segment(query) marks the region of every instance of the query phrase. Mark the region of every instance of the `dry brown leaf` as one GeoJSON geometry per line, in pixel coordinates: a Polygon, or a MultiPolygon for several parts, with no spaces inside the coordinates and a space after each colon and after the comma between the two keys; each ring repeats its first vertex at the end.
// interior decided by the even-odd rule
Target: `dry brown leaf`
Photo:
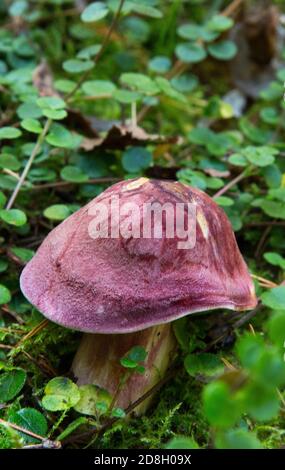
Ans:
{"type": "Polygon", "coordinates": [[[105,149],[114,150],[119,149],[121,150],[131,145],[136,146],[136,145],[159,144],[167,143],[174,144],[182,144],[182,138],[177,136],[167,137],[155,134],[149,134],[143,129],[139,127],[133,128],[129,126],[119,125],[114,125],[104,137],[90,139],[88,138],[83,139],[81,146],[84,150],[89,151],[99,147],[105,149]]]}
{"type": "Polygon", "coordinates": [[[58,92],[55,89],[53,85],[53,76],[49,66],[46,61],[42,61],[35,69],[32,76],[33,84],[39,91],[40,96],[60,96],[58,92]]]}
{"type": "Polygon", "coordinates": [[[213,168],[207,168],[203,170],[205,171],[204,172],[212,177],[222,178],[226,178],[230,176],[230,172],[226,170],[227,171],[223,171],[217,170],[213,168]]]}

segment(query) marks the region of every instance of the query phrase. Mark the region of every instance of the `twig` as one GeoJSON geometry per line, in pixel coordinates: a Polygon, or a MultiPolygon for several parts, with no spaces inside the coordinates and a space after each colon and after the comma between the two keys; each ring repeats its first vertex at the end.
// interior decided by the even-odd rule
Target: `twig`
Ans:
{"type": "Polygon", "coordinates": [[[277,221],[263,221],[261,222],[253,222],[245,224],[244,227],[257,227],[278,226],[285,226],[285,222],[277,221]]]}
{"type": "Polygon", "coordinates": [[[266,240],[268,236],[272,229],[272,224],[271,226],[267,226],[264,231],[260,239],[255,252],[254,256],[258,259],[260,256],[263,248],[266,242],[266,240]]]}
{"type": "Polygon", "coordinates": [[[2,305],[1,308],[2,312],[9,315],[13,318],[20,324],[25,324],[25,321],[18,315],[14,312],[11,311],[6,305],[2,305]]]}
{"type": "Polygon", "coordinates": [[[38,154],[40,150],[42,144],[46,135],[49,130],[52,123],[52,119],[48,119],[46,122],[42,132],[41,133],[38,138],[34,148],[30,156],[18,182],[7,204],[6,209],[11,209],[20,190],[25,181],[27,175],[30,169],[35,158],[38,154]]]}
{"type": "Polygon", "coordinates": [[[45,439],[45,437],[44,437],[26,429],[19,426],[13,423],[11,423],[0,418],[0,424],[1,424],[6,427],[10,427],[14,429],[30,436],[39,440],[44,441],[45,439]]]}
{"type": "Polygon", "coordinates": [[[21,354],[25,355],[32,363],[36,365],[41,372],[47,377],[49,378],[52,377],[56,377],[58,374],[56,370],[48,363],[46,362],[41,365],[40,360],[41,358],[38,360],[32,357],[28,352],[23,350],[22,352],[21,350],[21,354]]]}
{"type": "Polygon", "coordinates": [[[15,348],[19,347],[21,344],[32,337],[37,334],[49,324],[49,320],[46,319],[41,322],[35,327],[26,335],[16,344],[15,348]]]}
{"type": "Polygon", "coordinates": [[[61,442],[59,441],[52,441],[48,439],[44,439],[41,444],[34,444],[23,446],[22,449],[60,449],[61,447],[61,442]]]}
{"type": "Polygon", "coordinates": [[[229,360],[223,357],[221,357],[221,360],[228,369],[234,371],[238,369],[234,366],[234,365],[229,362],[231,361],[227,361],[229,360]]]}
{"type": "Polygon", "coordinates": [[[243,2],[243,0],[233,0],[231,4],[226,7],[221,14],[228,17],[233,15],[237,12],[235,11],[240,8],[243,2]]]}
{"type": "Polygon", "coordinates": [[[245,170],[228,183],[216,193],[214,194],[213,198],[218,197],[224,194],[231,188],[234,186],[244,178],[249,175],[247,170],[245,170]]]}
{"type": "Polygon", "coordinates": [[[257,280],[261,282],[259,283],[266,284],[268,287],[273,288],[278,286],[278,284],[274,283],[274,282],[262,277],[257,275],[251,274],[251,276],[252,278],[257,280]]]}
{"type": "Polygon", "coordinates": [[[38,190],[54,188],[59,188],[68,186],[76,184],[96,184],[111,183],[120,181],[120,178],[114,177],[104,177],[100,178],[96,178],[85,181],[76,182],[62,181],[55,182],[36,185],[28,189],[33,190],[38,190]]]}
{"type": "Polygon", "coordinates": [[[245,314],[238,320],[233,324],[233,329],[238,329],[254,317],[258,311],[262,308],[262,304],[259,304],[256,308],[246,314],[245,314]]]}

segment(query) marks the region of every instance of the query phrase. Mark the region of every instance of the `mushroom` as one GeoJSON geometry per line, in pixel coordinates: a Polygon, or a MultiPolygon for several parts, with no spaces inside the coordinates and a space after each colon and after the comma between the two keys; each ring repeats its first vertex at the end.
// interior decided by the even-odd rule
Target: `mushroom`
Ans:
{"type": "MultiPolygon", "coordinates": [[[[158,382],[165,372],[173,356],[176,343],[171,326],[172,321],[191,313],[221,308],[242,311],[256,307],[256,298],[253,284],[236,242],[230,223],[224,212],[211,198],[201,191],[178,182],[151,180],[142,177],[137,179],[122,181],[110,187],[51,231],[23,271],[20,280],[22,292],[30,302],[50,320],[68,328],[85,332],[71,368],[79,384],[95,384],[109,391],[116,399],[116,405],[125,408],[158,382]],[[143,236],[141,230],[146,218],[145,207],[158,202],[161,207],[184,207],[191,207],[195,209],[195,224],[196,242],[190,247],[181,249],[178,244],[182,237],[178,237],[176,232],[169,237],[167,233],[166,215],[161,213],[161,235],[152,231],[149,237],[143,236]],[[142,346],[148,352],[144,374],[132,373],[123,385],[121,379],[124,373],[120,360],[133,346],[142,346]],[[132,208],[134,204],[140,211],[134,215],[132,208]],[[139,228],[139,235],[133,231],[139,228]]],[[[143,412],[149,403],[145,402],[138,412],[143,412]]]]}

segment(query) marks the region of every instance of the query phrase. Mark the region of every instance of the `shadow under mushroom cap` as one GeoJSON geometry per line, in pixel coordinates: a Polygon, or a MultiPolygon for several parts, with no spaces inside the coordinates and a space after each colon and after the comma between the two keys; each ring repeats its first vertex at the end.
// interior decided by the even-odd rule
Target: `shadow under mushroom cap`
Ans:
{"type": "MultiPolygon", "coordinates": [[[[50,232],[33,258],[24,269],[21,276],[21,289],[25,296],[50,320],[70,328],[93,333],[122,333],[141,330],[150,326],[171,321],[190,313],[225,307],[234,310],[246,310],[256,307],[254,288],[245,263],[240,253],[229,221],[223,210],[205,193],[177,182],[162,181],[140,178],[121,182],[112,186],[88,204],[72,215],[50,232]],[[192,249],[177,249],[178,237],[166,238],[165,233],[165,219],[162,224],[162,238],[92,238],[89,233],[90,222],[94,219],[94,206],[101,202],[109,207],[113,196],[119,196],[121,204],[134,201],[141,209],[145,203],[195,203],[197,212],[196,243],[192,249]]],[[[110,213],[105,221],[109,221],[110,213]]]]}

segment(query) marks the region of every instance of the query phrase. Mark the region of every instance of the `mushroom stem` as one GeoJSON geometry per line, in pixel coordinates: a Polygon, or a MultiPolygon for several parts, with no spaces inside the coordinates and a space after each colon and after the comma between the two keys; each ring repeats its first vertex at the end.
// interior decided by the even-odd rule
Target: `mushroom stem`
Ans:
{"type": "MultiPolygon", "coordinates": [[[[72,366],[72,370],[77,380],[78,385],[93,384],[105,389],[113,395],[113,405],[125,409],[144,394],[162,378],[168,367],[175,351],[176,341],[170,323],[152,327],[141,331],[125,334],[112,334],[108,335],[98,334],[84,334],[80,345],[73,362],[72,366]],[[124,368],[120,364],[120,359],[126,355],[133,346],[141,346],[146,350],[148,354],[144,364],[145,372],[140,374],[124,368]]],[[[139,415],[144,413],[148,407],[151,401],[151,397],[142,402],[135,410],[135,414],[139,415]]]]}

